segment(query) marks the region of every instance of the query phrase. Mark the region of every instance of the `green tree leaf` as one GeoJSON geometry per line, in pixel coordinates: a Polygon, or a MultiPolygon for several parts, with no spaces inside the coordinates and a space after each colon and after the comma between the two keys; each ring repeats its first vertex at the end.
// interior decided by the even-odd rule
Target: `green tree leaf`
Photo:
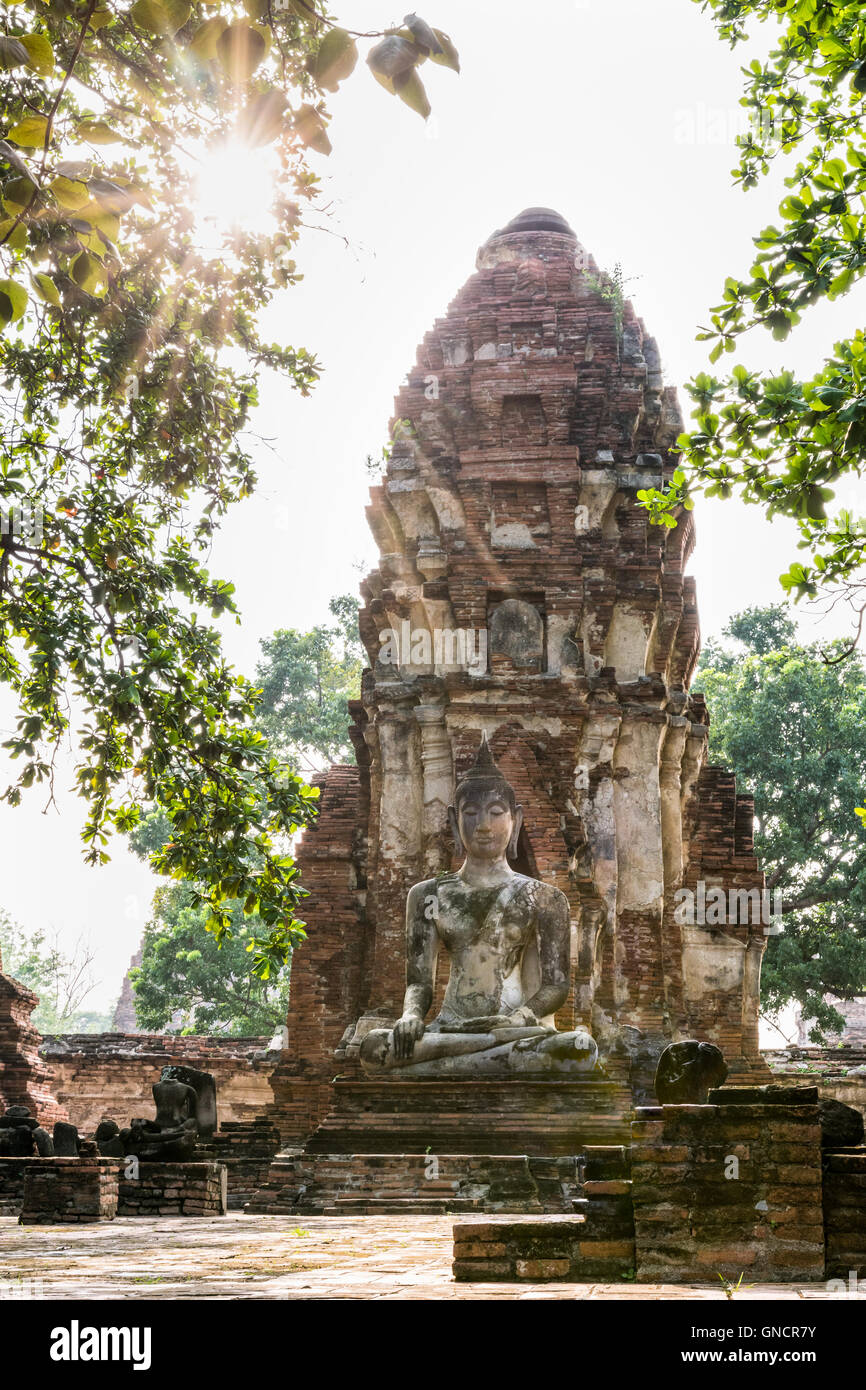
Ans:
{"type": "Polygon", "coordinates": [[[98,119],[87,118],[79,122],[77,132],[82,139],[91,144],[104,145],[116,143],[122,140],[123,136],[106,122],[98,119]]]}
{"type": "Polygon", "coordinates": [[[48,128],[47,118],[39,116],[33,116],[17,123],[8,131],[6,138],[18,145],[27,148],[41,148],[44,144],[48,128]]]}
{"type": "Polygon", "coordinates": [[[336,27],[327,31],[316,53],[307,60],[307,69],[318,85],[332,92],[337,90],[340,83],[350,76],[356,65],[358,55],[356,41],[346,30],[336,27]]]}
{"type": "Polygon", "coordinates": [[[29,62],[29,55],[27,49],[20,39],[0,34],[0,69],[8,71],[29,62]]]}
{"type": "Polygon", "coordinates": [[[28,296],[26,290],[20,285],[10,279],[0,279],[0,318],[5,323],[21,319],[26,311],[28,296]]]}
{"type": "Polygon", "coordinates": [[[44,33],[33,33],[20,36],[20,42],[27,52],[28,58],[28,66],[40,75],[50,77],[54,71],[55,62],[54,51],[50,41],[44,33]]]}
{"type": "Polygon", "coordinates": [[[56,286],[50,276],[43,272],[36,272],[30,277],[38,296],[45,302],[59,308],[61,304],[61,298],[56,286]]]}
{"type": "Polygon", "coordinates": [[[460,72],[460,64],[458,52],[449,36],[441,30],[433,28],[434,33],[440,45],[440,52],[431,52],[431,60],[435,63],[445,66],[458,73],[460,72]]]}
{"type": "Polygon", "coordinates": [[[232,82],[237,86],[245,84],[265,57],[267,46],[265,39],[259,29],[252,25],[243,23],[235,23],[227,26],[219,36],[216,42],[216,50],[219,61],[232,82]]]}

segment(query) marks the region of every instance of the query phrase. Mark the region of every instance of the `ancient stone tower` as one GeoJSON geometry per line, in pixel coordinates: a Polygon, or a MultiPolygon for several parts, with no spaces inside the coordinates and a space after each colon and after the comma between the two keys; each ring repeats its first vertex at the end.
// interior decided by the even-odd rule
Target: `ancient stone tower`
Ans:
{"type": "Polygon", "coordinates": [[[762,923],[680,924],[673,895],[684,885],[760,890],[764,884],[753,855],[751,799],[736,794],[733,776],[706,766],[707,714],[702,697],[688,692],[700,645],[694,585],[683,573],[695,540],[692,515],[684,512],[673,531],[651,526],[635,494],[671,475],[681,419],[673,390],[664,387],[658,349],[629,304],[620,302],[560,215],[531,208],[491,237],[478,253],[477,270],[425,338],[395,407],[394,442],[385,478],[372,492],[369,520],[382,556],[363,587],[361,631],[370,661],[351,729],[359,766],[331,768],[323,779],[320,821],[301,846],[309,940],[294,958],[288,1052],[274,1080],[283,1137],[302,1143],[328,1108],[332,1077],[353,1075],[362,1033],[398,1015],[404,986],[404,908],[410,885],[453,864],[445,817],[454,782],[487,732],[495,758],[518,792],[526,815],[516,868],[557,885],[571,902],[573,988],[559,1026],[589,1025],[609,1069],[644,1095],[660,1048],[670,1041],[695,1036],[721,1045],[735,1076],[763,1072],[757,1037],[758,984],[765,935],[762,923]]]}

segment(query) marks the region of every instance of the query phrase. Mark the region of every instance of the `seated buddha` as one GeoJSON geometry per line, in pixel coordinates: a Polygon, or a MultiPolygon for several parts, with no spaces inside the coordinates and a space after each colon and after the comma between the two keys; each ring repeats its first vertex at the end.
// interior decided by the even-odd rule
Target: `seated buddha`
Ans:
{"type": "Polygon", "coordinates": [[[553,1015],[564,1005],[570,986],[570,916],[568,899],[556,887],[513,871],[507,859],[514,856],[523,818],[513,790],[492,758],[485,735],[475,763],[457,785],[448,821],[466,856],[459,870],[417,883],[408,893],[406,921],[407,982],[402,1015],[393,1028],[371,1030],[361,1042],[360,1061],[365,1074],[406,1077],[580,1075],[597,1066],[597,1046],[587,1031],[558,1032],[553,1015]],[[439,958],[449,961],[448,982],[439,1014],[428,1022],[439,958]]]}

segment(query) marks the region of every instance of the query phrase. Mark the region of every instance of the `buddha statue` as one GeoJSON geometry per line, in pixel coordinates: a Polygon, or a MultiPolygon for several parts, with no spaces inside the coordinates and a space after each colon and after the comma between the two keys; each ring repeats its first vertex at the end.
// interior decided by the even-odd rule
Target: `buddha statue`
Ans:
{"type": "MultiPolygon", "coordinates": [[[[156,1108],[156,1120],[136,1118],[132,1120],[129,1127],[120,1131],[118,1137],[125,1155],[134,1155],[145,1162],[179,1162],[193,1160],[199,1138],[210,1138],[216,1126],[216,1094],[214,1080],[210,1074],[180,1065],[168,1065],[162,1068],[160,1080],[153,1085],[152,1092],[156,1108]]],[[[108,1122],[103,1121],[102,1129],[107,1139],[113,1138],[107,1132],[108,1122]]]]}
{"type": "Polygon", "coordinates": [[[568,899],[556,887],[513,871],[507,859],[515,856],[523,815],[513,790],[493,760],[485,735],[474,765],[459,782],[448,814],[452,831],[466,855],[460,869],[416,884],[408,893],[406,921],[407,982],[402,1015],[393,1028],[370,1030],[360,1044],[360,1061],[365,1074],[400,1078],[575,1075],[591,1072],[597,1065],[597,1045],[587,1031],[557,1032],[553,1018],[568,996],[570,980],[570,917],[568,899]],[[447,956],[450,972],[441,1010],[431,1022],[424,1022],[433,1000],[437,961],[447,956]]]}

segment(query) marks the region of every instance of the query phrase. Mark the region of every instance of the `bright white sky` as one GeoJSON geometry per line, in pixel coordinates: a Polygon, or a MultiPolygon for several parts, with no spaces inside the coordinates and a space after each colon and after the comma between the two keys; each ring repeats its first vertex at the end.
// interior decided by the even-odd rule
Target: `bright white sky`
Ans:
{"type": "MultiPolygon", "coordinates": [[[[383,446],[396,390],[414,361],[416,345],[473,270],[476,247],[524,207],[544,204],[561,212],[603,269],[620,261],[639,312],[660,343],[667,380],[679,385],[706,366],[705,346],[693,339],[728,274],[746,271],[751,261],[751,236],[775,216],[781,183],[745,194],[732,186],[743,54],[728,50],[693,0],[497,0],[432,0],[423,17],[451,34],[462,55],[462,76],[427,63],[422,71],[434,109],[428,125],[374,82],[363,62],[333,101],[332,157],[313,156],[333,209],[305,236],[297,256],[306,280],[281,296],[268,313],[267,336],[316,352],[326,372],[310,398],[295,397],[282,382],[266,381],[256,427],[271,443],[258,451],[261,484],[256,498],[235,508],[215,547],[211,569],[237,585],[244,623],[225,632],[230,659],[252,675],[261,639],[279,627],[305,628],[326,618],[330,596],[353,591],[376,554],[363,517],[369,483],[363,460],[383,446]]],[[[148,915],[155,877],[120,845],[104,870],[85,869],[78,842],[83,806],[74,796],[58,797],[60,810],[42,815],[42,796],[15,811],[0,807],[4,907],[28,930],[58,931],[65,947],[84,935],[95,948],[97,985],[87,1007],[110,1008],[148,915]]],[[[796,556],[790,524],[767,525],[756,510],[730,503],[698,503],[698,548],[693,559],[704,635],[716,634],[732,614],[751,604],[779,600],[778,576],[796,556]]],[[[840,337],[862,322],[866,292],[856,290],[837,304],[819,307],[784,346],[756,336],[731,363],[809,371],[840,337]]],[[[376,0],[340,5],[333,7],[358,30],[400,21],[376,0]]]]}

